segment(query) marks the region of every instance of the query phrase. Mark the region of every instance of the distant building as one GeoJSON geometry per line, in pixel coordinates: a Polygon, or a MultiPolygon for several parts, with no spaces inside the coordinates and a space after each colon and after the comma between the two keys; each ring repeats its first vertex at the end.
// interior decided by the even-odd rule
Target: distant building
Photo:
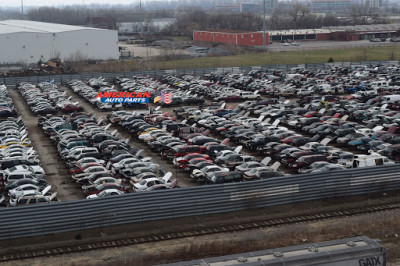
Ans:
{"type": "Polygon", "coordinates": [[[265,8],[267,13],[271,13],[276,9],[278,8],[278,0],[265,0],[265,8]]]}
{"type": "MultiPolygon", "coordinates": [[[[176,22],[176,18],[163,18],[159,19],[153,19],[149,22],[143,22],[143,30],[146,32],[156,32],[160,31],[164,29],[170,25],[176,22]]],[[[139,22],[119,22],[121,23],[117,23],[117,27],[118,31],[119,34],[130,35],[135,33],[139,33],[141,30],[141,23],[139,22]]]]}
{"type": "Polygon", "coordinates": [[[22,20],[6,20],[0,22],[0,41],[1,45],[0,54],[0,64],[13,63],[22,63],[27,64],[36,63],[40,61],[46,61],[56,57],[62,60],[76,60],[89,59],[100,60],[119,59],[118,46],[118,36],[117,31],[94,28],[73,26],[68,25],[22,20]]]}
{"type": "MultiPolygon", "coordinates": [[[[233,45],[244,46],[263,46],[263,32],[245,32],[223,31],[193,31],[193,40],[195,41],[213,43],[217,43],[233,45]]],[[[269,45],[269,37],[266,33],[266,44],[269,45]]]]}
{"type": "Polygon", "coordinates": [[[365,25],[351,26],[329,27],[318,29],[299,29],[293,30],[271,31],[268,32],[271,40],[275,42],[280,42],[288,40],[297,41],[306,41],[310,40],[319,41],[353,41],[366,40],[376,38],[391,38],[400,36],[400,24],[378,24],[376,25],[365,25]]]}
{"type": "Polygon", "coordinates": [[[315,12],[339,12],[348,11],[351,5],[350,0],[312,0],[311,5],[312,11],[315,12]]]}
{"type": "Polygon", "coordinates": [[[287,0],[285,1],[279,1],[278,4],[278,10],[281,11],[289,11],[293,9],[296,5],[300,4],[310,9],[311,9],[311,2],[307,1],[304,1],[300,2],[296,0],[287,1],[287,0]]]}
{"type": "Polygon", "coordinates": [[[259,7],[261,7],[256,3],[240,3],[240,12],[257,12],[259,11],[259,7]]]}
{"type": "Polygon", "coordinates": [[[216,4],[216,10],[220,11],[221,12],[240,12],[240,4],[216,4]]]}
{"type": "Polygon", "coordinates": [[[383,6],[383,1],[381,0],[364,0],[364,5],[370,8],[379,8],[383,6]]]}

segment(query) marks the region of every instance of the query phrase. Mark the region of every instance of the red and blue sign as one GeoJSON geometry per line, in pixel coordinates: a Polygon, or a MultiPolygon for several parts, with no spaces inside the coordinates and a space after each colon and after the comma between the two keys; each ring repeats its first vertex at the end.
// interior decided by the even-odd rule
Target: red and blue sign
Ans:
{"type": "Polygon", "coordinates": [[[150,93],[151,92],[143,92],[145,93],[139,92],[103,92],[105,93],[99,92],[96,97],[97,98],[98,98],[100,102],[105,103],[149,103],[150,93]]]}

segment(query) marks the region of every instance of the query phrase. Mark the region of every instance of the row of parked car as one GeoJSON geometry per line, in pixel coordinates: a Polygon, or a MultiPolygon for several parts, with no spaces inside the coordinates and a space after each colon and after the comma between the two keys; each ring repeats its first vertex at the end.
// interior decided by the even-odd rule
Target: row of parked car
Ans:
{"type": "MultiPolygon", "coordinates": [[[[200,95],[208,96],[209,99],[230,101],[234,101],[240,98],[238,92],[243,91],[260,93],[272,97],[302,97],[325,94],[346,94],[371,95],[378,95],[383,92],[388,93],[400,92],[400,80],[398,76],[400,70],[399,66],[386,67],[380,66],[370,67],[358,65],[354,66],[332,67],[331,69],[319,70],[300,68],[293,68],[287,73],[278,70],[270,71],[252,70],[248,74],[226,73],[221,74],[213,73],[205,75],[200,79],[189,75],[185,75],[181,77],[166,76],[160,80],[165,83],[178,89],[189,90],[200,95]],[[223,94],[228,93],[226,98],[224,94],[219,97],[218,92],[223,94]]],[[[250,100],[255,98],[247,98],[250,100]]]]}
{"type": "MultiPolygon", "coordinates": [[[[50,193],[51,185],[48,184],[45,178],[45,172],[40,165],[40,161],[36,152],[31,145],[31,142],[28,136],[28,131],[21,118],[9,117],[5,120],[0,121],[0,160],[1,164],[0,179],[2,186],[0,198],[0,204],[4,206],[17,206],[29,204],[34,204],[43,202],[48,203],[56,200],[57,193],[50,193]]],[[[0,91],[1,99],[5,102],[13,109],[13,103],[5,86],[1,86],[0,91]]]]}
{"type": "Polygon", "coordinates": [[[59,87],[55,84],[50,82],[43,82],[36,86],[30,83],[20,83],[16,86],[19,91],[34,114],[39,115],[55,114],[60,110],[63,112],[70,112],[79,111],[83,108],[77,103],[71,101],[71,97],[68,97],[65,92],[62,92],[59,87]]]}
{"type": "Polygon", "coordinates": [[[114,87],[109,85],[109,83],[104,81],[105,80],[101,78],[95,79],[97,78],[93,78],[86,82],[79,80],[71,80],[66,83],[74,92],[82,97],[87,101],[100,110],[107,111],[112,110],[119,109],[123,107],[123,103],[103,103],[99,101],[101,100],[96,97],[99,92],[105,93],[103,92],[118,92],[114,87]],[[93,86],[88,85],[92,84],[93,86]]]}
{"type": "MultiPolygon", "coordinates": [[[[261,99],[261,95],[257,92],[259,91],[252,92],[228,86],[223,86],[218,83],[214,85],[212,82],[204,80],[199,80],[190,75],[185,75],[180,78],[175,77],[171,76],[163,76],[160,81],[174,88],[167,91],[173,94],[173,97],[179,98],[180,97],[185,97],[200,98],[207,97],[215,101],[235,102],[240,101],[261,99]]],[[[181,100],[182,104],[187,104],[187,102],[181,100]]]]}
{"type": "Polygon", "coordinates": [[[161,166],[151,162],[151,158],[141,156],[143,151],[133,148],[129,144],[129,139],[124,141],[119,139],[119,134],[115,131],[111,132],[107,129],[112,125],[104,126],[100,119],[98,122],[92,115],[80,112],[71,114],[70,123],[61,117],[54,117],[41,119],[43,128],[46,134],[56,143],[59,154],[65,161],[75,182],[82,186],[83,193],[88,199],[92,198],[103,197],[113,195],[119,195],[131,191],[131,183],[133,191],[148,191],[158,189],[165,187],[169,188],[171,173],[164,174],[161,166]],[[151,177],[155,178],[150,182],[141,182],[144,177],[151,177]]]}
{"type": "Polygon", "coordinates": [[[267,166],[269,159],[264,160],[260,163],[252,156],[248,156],[241,153],[241,146],[234,149],[226,145],[229,140],[220,140],[208,136],[209,130],[205,130],[204,128],[192,127],[185,123],[188,121],[176,122],[172,119],[164,119],[166,116],[159,111],[155,110],[151,113],[147,112],[143,112],[139,115],[118,111],[114,112],[108,117],[112,123],[118,124],[131,132],[132,136],[134,136],[148,144],[151,150],[155,152],[159,152],[167,161],[172,162],[175,166],[183,169],[191,173],[191,177],[196,181],[200,183],[218,183],[247,180],[282,175],[276,171],[277,165],[273,167],[267,166]],[[158,120],[157,117],[164,118],[158,120]],[[129,124],[125,123],[129,120],[129,124]]]}
{"type": "MultiPolygon", "coordinates": [[[[317,170],[320,171],[342,169],[346,167],[357,167],[395,163],[391,160],[398,161],[397,136],[397,121],[399,114],[390,110],[386,110],[387,105],[396,101],[400,100],[400,96],[394,95],[380,95],[380,96],[358,94],[348,97],[342,97],[331,95],[317,96],[309,103],[300,100],[298,104],[287,101],[278,101],[274,102],[269,99],[258,101],[247,101],[239,105],[238,111],[216,105],[213,110],[218,110],[218,112],[211,112],[212,108],[208,107],[202,110],[188,107],[176,109],[177,116],[185,118],[224,136],[232,141],[270,156],[296,169],[300,172],[307,172],[310,164],[316,161],[323,161],[336,164],[317,170]],[[361,124],[355,123],[360,118],[360,114],[368,113],[372,119],[361,124]],[[294,153],[297,163],[287,162],[283,157],[294,153]],[[346,152],[340,149],[338,145],[345,145],[346,152]],[[327,146],[329,142],[336,142],[335,146],[327,146]],[[277,126],[284,123],[285,127],[277,126]],[[268,123],[274,120],[278,123],[268,123]],[[299,158],[300,155],[309,157],[299,158]],[[385,151],[390,150],[390,155],[385,151]],[[306,165],[302,161],[307,161],[306,165]]],[[[196,78],[196,83],[203,82],[208,85],[207,93],[214,86],[209,81],[196,78]]],[[[363,80],[364,83],[373,86],[379,82],[363,80]]],[[[375,71],[387,72],[382,67],[375,71]]],[[[395,75],[391,75],[391,80],[396,80],[395,75]]],[[[319,73],[318,78],[324,78],[319,73]]],[[[179,80],[174,81],[179,85],[179,80]]]]}

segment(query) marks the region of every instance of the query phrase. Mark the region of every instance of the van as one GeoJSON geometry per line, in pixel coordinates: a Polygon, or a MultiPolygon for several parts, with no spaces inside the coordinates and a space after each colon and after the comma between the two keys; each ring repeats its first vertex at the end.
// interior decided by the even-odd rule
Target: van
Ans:
{"type": "Polygon", "coordinates": [[[243,99],[253,100],[256,99],[260,99],[260,95],[256,94],[257,93],[247,92],[239,92],[239,96],[243,99]]]}
{"type": "Polygon", "coordinates": [[[352,168],[356,168],[372,166],[386,165],[390,165],[395,163],[387,158],[387,157],[379,155],[380,154],[374,154],[370,155],[356,155],[354,156],[354,160],[349,164],[350,163],[343,164],[344,166],[352,168]]]}
{"type": "Polygon", "coordinates": [[[382,96],[381,100],[382,104],[386,104],[393,103],[400,100],[400,95],[385,95],[387,96],[382,96]]]}
{"type": "Polygon", "coordinates": [[[389,82],[385,80],[381,80],[379,81],[375,81],[370,83],[371,88],[375,89],[376,88],[388,88],[389,86],[389,82]]]}

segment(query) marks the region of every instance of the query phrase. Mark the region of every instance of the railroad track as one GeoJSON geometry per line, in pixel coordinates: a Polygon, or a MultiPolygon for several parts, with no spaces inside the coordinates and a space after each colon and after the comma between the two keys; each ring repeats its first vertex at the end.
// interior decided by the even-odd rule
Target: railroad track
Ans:
{"type": "Polygon", "coordinates": [[[400,202],[382,205],[369,206],[361,208],[357,208],[319,213],[297,216],[250,222],[228,225],[204,228],[200,228],[196,230],[178,232],[144,236],[118,240],[94,242],[93,243],[69,246],[62,246],[49,249],[42,249],[20,252],[15,251],[13,252],[0,254],[0,263],[3,262],[53,256],[61,255],[65,254],[82,252],[133,245],[147,243],[164,241],[198,236],[202,236],[214,234],[252,230],[300,223],[304,223],[324,220],[336,218],[340,218],[364,214],[368,214],[400,209],[400,202]]]}

